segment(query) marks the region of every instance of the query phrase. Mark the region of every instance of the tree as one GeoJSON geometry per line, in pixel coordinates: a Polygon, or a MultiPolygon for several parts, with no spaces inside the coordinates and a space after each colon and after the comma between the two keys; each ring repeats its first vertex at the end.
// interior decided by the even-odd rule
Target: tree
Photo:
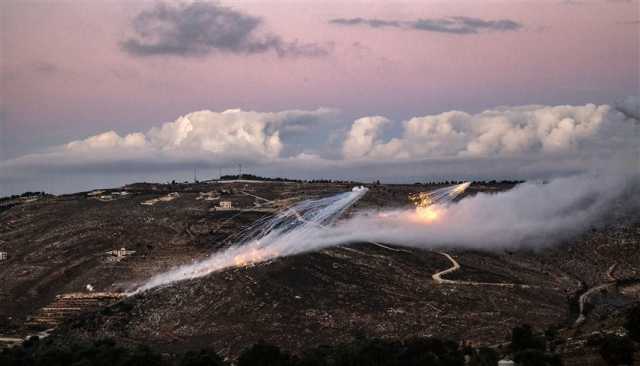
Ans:
{"type": "Polygon", "coordinates": [[[203,349],[198,352],[190,351],[185,353],[180,361],[179,366],[224,366],[225,364],[223,359],[216,353],[212,351],[203,349]]]}
{"type": "Polygon", "coordinates": [[[512,330],[511,345],[511,349],[513,353],[516,353],[528,349],[542,350],[543,352],[545,349],[545,343],[543,338],[535,336],[532,329],[530,325],[526,324],[522,324],[524,325],[514,327],[512,330]]]}
{"type": "Polygon", "coordinates": [[[497,366],[499,359],[498,353],[494,350],[490,348],[483,347],[478,349],[471,353],[471,358],[468,366],[497,366]]]}
{"type": "Polygon", "coordinates": [[[525,349],[514,354],[514,360],[517,365],[522,366],[561,366],[562,362],[559,356],[555,354],[546,353],[542,350],[538,349],[525,349]]]}
{"type": "Polygon", "coordinates": [[[295,363],[289,354],[285,351],[281,351],[279,347],[267,344],[263,342],[259,342],[251,347],[242,352],[238,360],[238,366],[293,366],[295,363]]]}
{"type": "Polygon", "coordinates": [[[638,304],[632,308],[628,311],[624,325],[624,327],[627,331],[630,337],[637,342],[640,342],[640,304],[638,304]]]}
{"type": "Polygon", "coordinates": [[[613,335],[607,335],[603,340],[599,350],[600,354],[608,365],[633,365],[633,356],[634,348],[633,343],[629,337],[621,337],[613,335]]]}

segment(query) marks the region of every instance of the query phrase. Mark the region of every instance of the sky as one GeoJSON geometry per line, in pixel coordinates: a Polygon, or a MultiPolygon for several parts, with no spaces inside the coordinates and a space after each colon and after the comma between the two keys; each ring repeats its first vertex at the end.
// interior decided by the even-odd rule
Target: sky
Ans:
{"type": "Polygon", "coordinates": [[[283,1],[157,2],[129,1],[4,1],[0,3],[1,50],[0,121],[0,196],[34,189],[59,193],[127,183],[136,180],[190,179],[196,166],[204,179],[231,172],[241,163],[251,173],[306,178],[346,178],[400,182],[432,179],[508,177],[530,179],[581,172],[622,154],[625,169],[636,169],[638,98],[640,91],[640,4],[636,1],[611,0],[577,1],[283,1]]]}

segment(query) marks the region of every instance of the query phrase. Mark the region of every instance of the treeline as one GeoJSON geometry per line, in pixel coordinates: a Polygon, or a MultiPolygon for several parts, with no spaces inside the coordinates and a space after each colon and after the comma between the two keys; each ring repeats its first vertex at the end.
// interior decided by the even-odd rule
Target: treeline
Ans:
{"type": "Polygon", "coordinates": [[[220,176],[219,180],[244,180],[267,181],[291,182],[303,183],[303,180],[298,180],[286,178],[279,177],[273,178],[257,176],[252,174],[241,174],[239,175],[226,175],[220,176]]]}
{"type": "MultiPolygon", "coordinates": [[[[303,351],[300,355],[294,355],[274,345],[260,342],[244,350],[234,364],[238,366],[416,366],[422,365],[439,366],[497,366],[500,356],[495,349],[484,347],[477,348],[462,345],[458,342],[429,337],[417,337],[401,341],[359,337],[348,343],[317,347],[303,351]]],[[[202,365],[227,366],[231,365],[215,352],[210,350],[192,351],[181,354],[160,354],[155,350],[146,346],[124,347],[109,339],[104,339],[91,342],[71,342],[55,343],[50,339],[39,340],[35,336],[21,346],[3,350],[0,354],[0,365],[51,366],[78,365],[131,366],[198,366],[202,365]]],[[[554,335],[549,333],[535,334],[530,326],[514,327],[509,354],[514,354],[514,360],[521,366],[562,366],[561,358],[553,352],[552,339],[554,335]]]]}
{"type": "MultiPolygon", "coordinates": [[[[299,356],[292,355],[276,346],[261,342],[246,349],[241,353],[235,365],[240,366],[398,366],[404,365],[457,366],[496,366],[498,361],[498,354],[490,348],[478,348],[462,347],[456,342],[430,338],[416,338],[404,341],[395,341],[361,338],[347,344],[332,346],[322,346],[305,351],[299,356]],[[470,358],[470,363],[465,363],[465,357],[470,358]]],[[[21,346],[3,350],[0,354],[0,364],[10,366],[82,366],[86,365],[109,366],[224,366],[231,365],[218,354],[210,350],[192,351],[177,355],[164,355],[146,346],[124,347],[109,338],[90,342],[66,342],[62,344],[55,344],[48,339],[40,340],[35,336],[21,346]]]]}
{"type": "Polygon", "coordinates": [[[28,191],[21,194],[2,197],[0,197],[0,202],[8,201],[13,200],[20,198],[30,197],[39,196],[46,196],[47,194],[46,192],[42,191],[36,191],[34,192],[28,191]]]}
{"type": "Polygon", "coordinates": [[[267,177],[263,177],[250,174],[242,174],[240,175],[224,175],[219,178],[219,180],[244,180],[267,181],[285,182],[300,183],[307,183],[346,184],[362,184],[356,181],[346,180],[317,179],[308,180],[304,179],[294,179],[278,177],[273,178],[267,177]]]}
{"type": "MultiPolygon", "coordinates": [[[[239,366],[417,366],[421,365],[438,366],[497,366],[500,358],[506,354],[519,366],[562,366],[562,359],[556,352],[557,346],[565,342],[554,327],[538,333],[527,324],[512,328],[510,343],[499,350],[485,347],[475,348],[454,341],[428,337],[418,337],[401,341],[359,337],[348,343],[312,348],[294,355],[274,345],[260,342],[244,350],[233,364],[239,366]]],[[[34,336],[21,345],[0,351],[0,366],[83,366],[87,365],[110,366],[226,366],[233,365],[213,351],[205,349],[177,354],[160,353],[155,349],[142,345],[128,347],[118,344],[110,338],[92,341],[71,341],[67,339],[56,340],[55,336],[41,340],[34,336]]],[[[586,346],[596,350],[608,365],[633,364],[633,355],[640,341],[640,305],[636,305],[626,313],[624,325],[627,335],[607,334],[594,334],[588,338],[586,346]]]]}

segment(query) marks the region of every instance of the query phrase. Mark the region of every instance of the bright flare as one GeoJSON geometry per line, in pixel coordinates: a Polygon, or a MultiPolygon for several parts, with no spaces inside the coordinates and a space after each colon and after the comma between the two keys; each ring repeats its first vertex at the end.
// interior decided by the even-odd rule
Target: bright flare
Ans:
{"type": "Polygon", "coordinates": [[[423,221],[430,222],[437,220],[440,216],[440,214],[435,207],[431,206],[427,207],[416,207],[416,214],[419,219],[423,221]]]}
{"type": "Polygon", "coordinates": [[[442,188],[431,192],[420,192],[409,195],[409,199],[416,207],[414,216],[411,217],[417,221],[431,223],[441,218],[446,204],[450,203],[454,198],[461,194],[470,186],[471,182],[466,182],[455,186],[442,188]]]}

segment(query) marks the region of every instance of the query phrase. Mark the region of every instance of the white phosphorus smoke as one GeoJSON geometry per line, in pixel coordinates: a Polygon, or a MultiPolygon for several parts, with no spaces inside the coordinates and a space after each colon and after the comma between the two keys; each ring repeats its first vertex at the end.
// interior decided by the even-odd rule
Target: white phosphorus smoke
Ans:
{"type": "Polygon", "coordinates": [[[305,200],[267,219],[259,221],[246,231],[244,238],[237,244],[221,252],[215,253],[207,259],[193,264],[182,266],[168,272],[157,275],[129,294],[133,294],[178,281],[200,277],[231,267],[245,266],[270,260],[279,257],[320,249],[322,245],[315,247],[306,244],[307,240],[319,231],[330,230],[330,226],[341,216],[343,212],[364,196],[368,189],[363,187],[356,187],[350,192],[341,193],[325,198],[305,200]]]}
{"type": "Polygon", "coordinates": [[[239,244],[217,253],[205,260],[178,268],[156,276],[136,289],[131,294],[183,280],[200,277],[226,268],[249,265],[291,255],[352,243],[371,242],[426,249],[446,247],[484,249],[527,247],[544,247],[580,233],[592,225],[622,209],[634,211],[640,206],[638,191],[638,175],[634,171],[629,175],[604,174],[600,175],[583,175],[555,179],[549,182],[533,182],[521,184],[510,190],[498,193],[478,193],[457,202],[453,199],[469,187],[469,183],[448,187],[431,192],[412,195],[409,199],[416,205],[415,209],[406,209],[358,212],[345,219],[337,221],[341,214],[367,192],[367,188],[355,188],[352,192],[342,193],[326,198],[303,201],[271,218],[258,222],[239,244]],[[616,206],[622,200],[625,207],[616,206]]]}

